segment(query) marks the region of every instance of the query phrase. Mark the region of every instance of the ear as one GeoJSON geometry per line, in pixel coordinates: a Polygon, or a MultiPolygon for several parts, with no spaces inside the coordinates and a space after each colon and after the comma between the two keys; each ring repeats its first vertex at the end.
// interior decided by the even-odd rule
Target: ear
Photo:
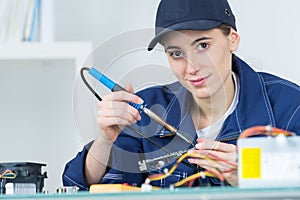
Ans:
{"type": "Polygon", "coordinates": [[[229,36],[230,42],[230,50],[233,52],[237,50],[239,46],[240,41],[240,37],[238,33],[233,29],[231,29],[231,32],[229,36]]]}

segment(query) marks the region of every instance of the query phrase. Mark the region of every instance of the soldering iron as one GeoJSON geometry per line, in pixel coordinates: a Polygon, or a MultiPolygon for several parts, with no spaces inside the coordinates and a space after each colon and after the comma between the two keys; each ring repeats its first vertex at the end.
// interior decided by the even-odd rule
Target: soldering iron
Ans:
{"type": "MultiPolygon", "coordinates": [[[[180,138],[184,141],[194,146],[193,141],[193,139],[188,136],[188,135],[181,132],[173,126],[168,123],[155,113],[152,110],[148,109],[145,103],[141,104],[136,104],[132,102],[128,102],[129,104],[141,112],[142,112],[148,116],[153,120],[168,130],[172,133],[172,135],[178,136],[180,138]]],[[[125,89],[118,84],[113,81],[103,74],[96,69],[92,67],[93,68],[83,68],[87,70],[88,70],[90,75],[92,76],[109,89],[113,92],[118,91],[126,91],[125,89]]],[[[101,99],[93,89],[88,86],[89,88],[95,95],[99,100],[101,99]]]]}

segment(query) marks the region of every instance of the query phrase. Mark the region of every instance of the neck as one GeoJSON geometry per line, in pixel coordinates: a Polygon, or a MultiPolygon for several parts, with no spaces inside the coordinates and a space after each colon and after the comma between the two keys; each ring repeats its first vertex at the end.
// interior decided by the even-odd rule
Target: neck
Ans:
{"type": "Polygon", "coordinates": [[[232,77],[232,75],[229,75],[224,85],[213,97],[206,99],[194,99],[195,104],[194,105],[193,109],[191,111],[196,129],[201,129],[206,127],[212,124],[221,118],[226,112],[229,108],[234,98],[235,90],[235,86],[234,81],[232,77]]]}

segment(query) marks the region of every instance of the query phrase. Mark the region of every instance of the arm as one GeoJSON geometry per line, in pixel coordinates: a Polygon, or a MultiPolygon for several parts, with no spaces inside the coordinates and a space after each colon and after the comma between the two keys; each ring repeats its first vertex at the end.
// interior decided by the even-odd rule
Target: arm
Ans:
{"type": "MultiPolygon", "coordinates": [[[[85,180],[88,186],[89,185],[100,182],[105,174],[112,146],[118,137],[120,133],[126,125],[130,125],[134,123],[141,119],[139,112],[134,108],[127,103],[129,101],[139,104],[144,101],[134,94],[122,91],[118,92],[114,92],[103,97],[103,99],[98,105],[98,123],[100,132],[95,140],[86,156],[84,168],[85,170],[85,180]]],[[[125,89],[130,92],[134,92],[132,88],[129,84],[125,89]]]]}

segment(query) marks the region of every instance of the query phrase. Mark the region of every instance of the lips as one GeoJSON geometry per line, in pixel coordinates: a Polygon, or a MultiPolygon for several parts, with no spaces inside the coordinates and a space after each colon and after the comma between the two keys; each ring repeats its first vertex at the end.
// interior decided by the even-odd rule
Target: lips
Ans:
{"type": "Polygon", "coordinates": [[[206,77],[195,79],[189,80],[189,81],[193,86],[198,87],[204,85],[206,81],[209,76],[206,76],[206,77]]]}

